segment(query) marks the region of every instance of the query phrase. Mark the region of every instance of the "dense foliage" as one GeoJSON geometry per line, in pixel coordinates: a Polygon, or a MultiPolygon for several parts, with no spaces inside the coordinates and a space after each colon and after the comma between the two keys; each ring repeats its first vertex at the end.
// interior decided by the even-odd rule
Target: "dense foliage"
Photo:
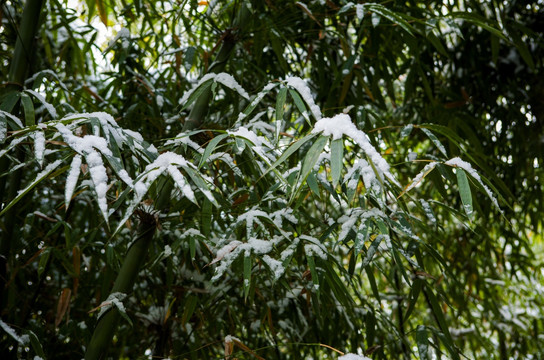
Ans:
{"type": "Polygon", "coordinates": [[[544,288],[542,263],[544,82],[542,77],[544,6],[531,1],[422,1],[348,2],[343,0],[273,1],[116,1],[8,0],[0,8],[0,351],[4,358],[80,358],[265,359],[336,358],[352,352],[351,359],[430,358],[542,358],[544,288]]]}

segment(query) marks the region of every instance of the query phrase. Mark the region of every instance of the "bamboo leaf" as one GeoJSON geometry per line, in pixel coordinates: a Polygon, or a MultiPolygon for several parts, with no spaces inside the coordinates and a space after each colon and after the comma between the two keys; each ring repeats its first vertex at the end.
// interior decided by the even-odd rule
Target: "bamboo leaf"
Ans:
{"type": "Polygon", "coordinates": [[[23,189],[19,191],[18,195],[9,203],[5,207],[0,213],[0,216],[4,215],[9,209],[15,205],[27,194],[37,185],[46,178],[54,171],[59,167],[63,160],[58,160],[53,163],[49,164],[43,171],[39,173],[33,181],[23,189]]]}
{"type": "Polygon", "coordinates": [[[30,98],[26,93],[21,93],[21,102],[23,105],[24,110],[25,114],[25,126],[31,126],[35,125],[35,115],[34,106],[31,99],[30,98]]]}
{"type": "Polygon", "coordinates": [[[251,279],[252,259],[251,254],[245,254],[244,259],[243,278],[244,298],[248,299],[247,298],[250,289],[251,279]]]}
{"type": "Polygon", "coordinates": [[[198,167],[200,169],[211,154],[221,140],[222,140],[228,136],[228,134],[222,134],[215,137],[210,141],[201,157],[198,167]]]}
{"type": "Polygon", "coordinates": [[[276,110],[275,133],[275,137],[276,143],[279,139],[279,135],[281,130],[281,128],[283,121],[283,117],[285,104],[287,93],[287,89],[288,88],[284,87],[280,89],[276,102],[276,110]]]}
{"type": "Polygon", "coordinates": [[[431,353],[429,350],[429,345],[428,334],[425,326],[419,325],[418,326],[416,330],[416,340],[420,359],[426,360],[430,360],[431,358],[431,353]]]}
{"type": "Polygon", "coordinates": [[[343,165],[343,151],[344,147],[343,143],[343,139],[336,139],[331,141],[331,168],[333,188],[335,188],[340,178],[343,165]]]}
{"type": "Polygon", "coordinates": [[[464,209],[466,214],[469,219],[472,217],[473,211],[472,196],[468,179],[464,170],[460,168],[457,168],[456,171],[457,178],[460,194],[464,209]]]}

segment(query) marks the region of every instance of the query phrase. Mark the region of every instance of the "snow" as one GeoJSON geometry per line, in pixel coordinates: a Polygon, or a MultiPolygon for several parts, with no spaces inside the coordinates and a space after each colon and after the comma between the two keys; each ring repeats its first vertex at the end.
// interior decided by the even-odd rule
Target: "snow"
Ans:
{"type": "Polygon", "coordinates": [[[365,356],[361,355],[353,354],[354,353],[349,353],[339,357],[338,360],[371,360],[371,359],[365,356]]]}
{"type": "Polygon", "coordinates": [[[70,170],[65,184],[65,203],[67,208],[70,202],[78,180],[80,174],[82,161],[82,155],[76,154],[72,160],[72,162],[70,166],[70,170]]]}
{"type": "MultiPolygon", "coordinates": [[[[263,89],[263,90],[259,92],[251,102],[248,108],[252,108],[256,106],[269,91],[275,87],[278,86],[278,83],[271,82],[266,85],[263,89]]],[[[240,121],[244,119],[247,115],[243,113],[240,113],[238,117],[237,121],[240,121]]]]}
{"type": "Polygon", "coordinates": [[[417,159],[417,153],[415,152],[409,152],[407,156],[408,161],[413,161],[417,159]]]}
{"type": "Polygon", "coordinates": [[[356,14],[358,19],[361,20],[363,19],[364,15],[364,5],[362,4],[356,4],[356,14]]]}
{"type": "Polygon", "coordinates": [[[362,224],[368,219],[374,218],[378,218],[387,219],[386,215],[380,210],[376,208],[374,208],[367,210],[360,208],[352,208],[349,215],[344,215],[339,218],[337,223],[341,224],[341,231],[338,237],[339,241],[344,240],[349,232],[355,225],[359,220],[362,224]]]}
{"type": "Polygon", "coordinates": [[[285,271],[285,269],[280,261],[276,260],[272,258],[268,255],[264,255],[262,259],[269,266],[272,271],[274,275],[274,279],[276,280],[280,278],[285,271]]]}
{"type": "Polygon", "coordinates": [[[188,146],[192,148],[201,154],[205,151],[202,147],[192,140],[190,138],[186,133],[179,133],[174,139],[168,140],[165,144],[165,146],[172,145],[178,146],[183,144],[188,146]]]}
{"type": "Polygon", "coordinates": [[[307,5],[299,1],[298,1],[296,2],[295,3],[295,4],[300,6],[302,8],[309,14],[312,14],[308,7],[307,6],[307,5]]]}
{"type": "Polygon", "coordinates": [[[10,113],[2,110],[0,110],[0,114],[1,114],[9,118],[13,121],[21,128],[25,127],[23,125],[23,124],[20,119],[16,117],[10,113]]]}
{"type": "Polygon", "coordinates": [[[108,188],[107,183],[108,178],[107,176],[106,169],[103,163],[101,156],[95,150],[86,156],[86,160],[91,177],[94,185],[94,189],[97,196],[97,202],[100,210],[104,216],[107,221],[108,214],[107,207],[107,202],[106,193],[108,188]]]}
{"type": "Polygon", "coordinates": [[[432,223],[436,223],[436,219],[429,204],[426,200],[422,199],[420,199],[420,202],[428,218],[430,219],[432,223]]]}
{"type": "Polygon", "coordinates": [[[24,91],[32,95],[38,100],[39,100],[46,109],[51,115],[53,118],[57,118],[57,114],[56,110],[53,105],[49,104],[42,95],[35,91],[30,89],[27,89],[24,91]]]}
{"type": "Polygon", "coordinates": [[[373,169],[367,161],[363,159],[357,159],[354,163],[352,167],[348,170],[344,178],[344,181],[347,181],[347,187],[350,189],[356,189],[359,181],[359,176],[354,176],[358,173],[363,179],[364,186],[368,189],[373,189],[379,193],[381,185],[376,176],[376,175],[373,169]]]}
{"type": "Polygon", "coordinates": [[[43,165],[43,161],[45,149],[45,137],[43,132],[41,131],[37,131],[33,134],[34,140],[34,150],[36,158],[41,167],[43,165]]]}
{"type": "Polygon", "coordinates": [[[3,330],[20,344],[22,345],[26,345],[29,343],[29,339],[28,335],[18,336],[14,329],[0,319],[0,326],[3,330]]]}
{"type": "MultiPolygon", "coordinates": [[[[147,165],[143,173],[134,185],[134,190],[136,194],[138,203],[143,198],[151,185],[160,175],[166,172],[170,175],[184,196],[195,203],[196,200],[193,191],[185,179],[185,178],[177,168],[178,166],[185,167],[192,165],[186,161],[184,157],[178,154],[171,152],[165,152],[158,156],[155,161],[147,165]]],[[[202,192],[206,194],[206,189],[201,189],[202,192]]]]}
{"type": "Polygon", "coordinates": [[[310,89],[304,80],[298,77],[286,77],[285,81],[289,87],[290,86],[296,90],[309,107],[314,117],[319,121],[322,117],[321,110],[315,103],[310,89]]]}
{"type": "Polygon", "coordinates": [[[163,96],[159,95],[157,95],[156,98],[157,106],[160,108],[162,108],[164,104],[164,100],[163,96]]]}
{"type": "Polygon", "coordinates": [[[445,162],[445,164],[454,167],[458,167],[464,170],[468,173],[482,186],[486,193],[489,197],[494,205],[502,212],[498,203],[496,199],[491,191],[483,182],[481,178],[477,172],[472,167],[469,163],[464,161],[458,157],[455,157],[445,162]]]}
{"type": "Polygon", "coordinates": [[[416,175],[416,176],[409,185],[405,188],[403,192],[407,192],[416,187],[428,173],[434,169],[438,163],[434,161],[429,163],[416,175]]]}
{"type": "Polygon", "coordinates": [[[114,292],[109,295],[107,299],[100,304],[100,311],[98,315],[99,320],[103,314],[110,308],[115,305],[121,313],[125,314],[126,312],[125,308],[122,302],[126,297],[128,295],[120,292],[114,292]]]}
{"type": "Polygon", "coordinates": [[[304,243],[304,247],[305,253],[309,256],[316,256],[324,260],[326,260],[327,259],[326,250],[319,240],[313,237],[305,235],[302,235],[298,238],[307,242],[309,243],[305,244],[304,243]]]}
{"type": "Polygon", "coordinates": [[[345,135],[346,135],[356,142],[369,157],[377,168],[384,174],[392,179],[393,177],[389,171],[389,165],[370,143],[365,133],[357,128],[352,122],[350,116],[347,114],[342,113],[330,118],[324,118],[318,121],[315,125],[311,133],[321,133],[326,136],[332,136],[333,140],[340,139],[345,135]]]}

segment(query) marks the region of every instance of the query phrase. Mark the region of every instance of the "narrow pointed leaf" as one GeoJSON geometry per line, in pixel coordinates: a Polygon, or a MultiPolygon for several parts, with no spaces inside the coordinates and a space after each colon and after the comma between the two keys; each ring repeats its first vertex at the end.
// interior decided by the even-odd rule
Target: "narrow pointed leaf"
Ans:
{"type": "Polygon", "coordinates": [[[58,160],[53,163],[49,164],[43,171],[39,173],[33,181],[22,190],[18,194],[11,202],[6,205],[4,209],[0,212],[0,216],[4,215],[9,209],[15,205],[27,194],[37,185],[46,178],[54,171],[57,169],[62,162],[62,160],[58,160]]]}
{"type": "Polygon", "coordinates": [[[333,188],[335,188],[340,178],[343,165],[343,150],[344,148],[343,143],[343,139],[336,139],[331,141],[331,171],[333,188]]]}
{"type": "Polygon", "coordinates": [[[228,136],[228,134],[222,134],[213,138],[208,144],[200,160],[198,167],[200,169],[214,150],[220,141],[224,139],[224,138],[228,136]]]}
{"type": "Polygon", "coordinates": [[[25,126],[31,126],[35,125],[35,113],[34,106],[31,99],[30,98],[26,93],[21,93],[21,100],[23,107],[25,115],[25,126]]]}
{"type": "Polygon", "coordinates": [[[461,198],[465,212],[470,219],[472,217],[473,211],[472,196],[468,179],[464,170],[458,167],[456,170],[457,179],[461,198]]]}

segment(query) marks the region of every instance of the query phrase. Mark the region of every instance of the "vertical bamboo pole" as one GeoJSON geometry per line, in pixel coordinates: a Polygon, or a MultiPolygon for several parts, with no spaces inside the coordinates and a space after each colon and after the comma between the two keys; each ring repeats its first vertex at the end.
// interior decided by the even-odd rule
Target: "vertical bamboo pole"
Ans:
{"type": "MultiPolygon", "coordinates": [[[[151,214],[140,212],[140,223],[135,241],[131,245],[123,262],[123,264],[112,288],[112,293],[118,292],[128,294],[132,291],[135,281],[141,267],[145,262],[146,256],[157,225],[155,217],[151,214]]],[[[98,321],[91,340],[87,348],[85,356],[85,360],[97,360],[104,357],[111,342],[118,323],[120,315],[118,309],[112,306],[98,321]]]]}

